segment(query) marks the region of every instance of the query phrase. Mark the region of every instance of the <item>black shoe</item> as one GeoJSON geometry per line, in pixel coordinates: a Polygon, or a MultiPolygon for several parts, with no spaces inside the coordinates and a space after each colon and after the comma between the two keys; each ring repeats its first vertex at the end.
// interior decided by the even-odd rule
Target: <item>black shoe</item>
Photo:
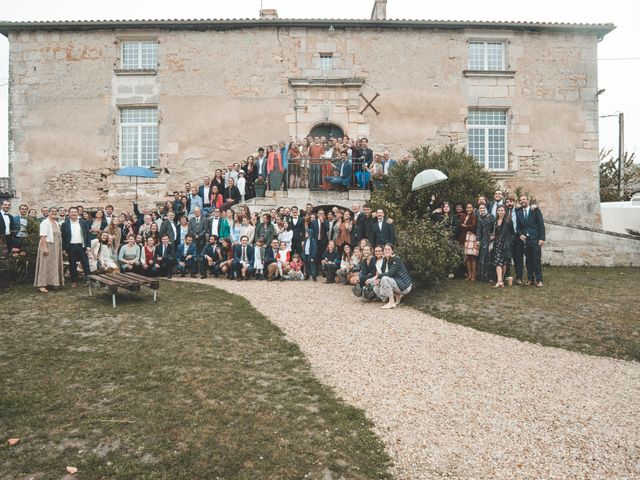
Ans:
{"type": "Polygon", "coordinates": [[[196,273],[191,273],[191,278],[196,278],[197,277],[196,273]]]}
{"type": "Polygon", "coordinates": [[[317,277],[315,276],[312,277],[312,278],[315,283],[317,281],[317,277]]]}
{"type": "Polygon", "coordinates": [[[363,291],[361,286],[360,285],[356,285],[352,288],[352,291],[356,297],[362,297],[363,291]]]}
{"type": "Polygon", "coordinates": [[[184,273],[183,271],[180,275],[181,278],[185,277],[186,275],[185,271],[184,273]]]}
{"type": "Polygon", "coordinates": [[[168,279],[172,279],[172,275],[171,274],[167,275],[166,279],[167,278],[168,279]]]}
{"type": "Polygon", "coordinates": [[[200,278],[202,279],[206,279],[207,277],[207,275],[201,275],[200,278]]]}

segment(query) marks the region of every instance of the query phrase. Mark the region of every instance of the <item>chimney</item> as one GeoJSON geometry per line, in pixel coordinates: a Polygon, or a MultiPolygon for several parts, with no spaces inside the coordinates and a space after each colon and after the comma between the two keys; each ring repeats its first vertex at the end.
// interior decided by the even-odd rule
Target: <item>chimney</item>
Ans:
{"type": "Polygon", "coordinates": [[[371,20],[386,20],[386,8],[387,0],[374,0],[374,4],[371,16],[371,20]]]}
{"type": "Polygon", "coordinates": [[[261,9],[260,12],[260,19],[270,19],[268,20],[278,19],[277,9],[261,9]]]}

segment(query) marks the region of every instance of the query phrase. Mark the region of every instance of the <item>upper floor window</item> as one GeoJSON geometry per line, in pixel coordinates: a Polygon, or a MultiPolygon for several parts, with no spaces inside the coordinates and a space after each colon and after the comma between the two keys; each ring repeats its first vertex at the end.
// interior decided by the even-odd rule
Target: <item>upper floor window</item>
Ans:
{"type": "Polygon", "coordinates": [[[155,70],[157,67],[157,41],[123,41],[121,44],[121,66],[123,70],[155,70]]]}
{"type": "Polygon", "coordinates": [[[119,142],[120,162],[121,166],[150,166],[157,165],[158,161],[158,113],[157,108],[122,108],[120,111],[120,129],[119,142]]]}
{"type": "Polygon", "coordinates": [[[487,110],[473,109],[469,110],[467,122],[468,130],[468,151],[472,155],[488,170],[507,170],[507,124],[506,111],[502,110],[487,110]]]}
{"type": "Polygon", "coordinates": [[[506,70],[505,51],[505,46],[504,42],[498,41],[469,41],[469,70],[480,71],[502,71],[506,70]]]}
{"type": "Polygon", "coordinates": [[[333,70],[334,66],[334,61],[333,54],[329,53],[327,54],[321,54],[320,57],[320,61],[321,69],[324,71],[333,70]]]}

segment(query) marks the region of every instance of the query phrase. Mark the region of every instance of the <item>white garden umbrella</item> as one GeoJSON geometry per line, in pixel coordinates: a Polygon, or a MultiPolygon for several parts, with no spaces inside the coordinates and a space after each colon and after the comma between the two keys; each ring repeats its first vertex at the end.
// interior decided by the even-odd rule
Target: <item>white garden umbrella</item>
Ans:
{"type": "Polygon", "coordinates": [[[447,180],[448,177],[442,172],[436,169],[428,169],[422,171],[415,176],[413,180],[412,187],[412,191],[418,190],[434,185],[443,181],[447,180]]]}

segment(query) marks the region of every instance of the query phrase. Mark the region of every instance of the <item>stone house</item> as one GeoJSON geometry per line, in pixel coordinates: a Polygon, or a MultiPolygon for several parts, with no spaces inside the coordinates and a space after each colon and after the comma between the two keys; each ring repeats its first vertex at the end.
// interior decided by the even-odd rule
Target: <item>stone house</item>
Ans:
{"type": "Polygon", "coordinates": [[[375,152],[386,148],[396,158],[419,144],[464,146],[509,189],[520,186],[536,195],[549,218],[590,227],[599,227],[598,152],[597,43],[615,26],[608,24],[386,20],[386,1],[376,0],[369,20],[279,19],[275,11],[262,11],[259,19],[29,22],[0,22],[0,32],[10,40],[9,97],[9,171],[13,189],[21,202],[37,205],[52,201],[65,206],[80,203],[90,207],[110,203],[130,210],[133,183],[113,174],[123,164],[155,167],[159,179],[141,185],[142,202],[158,201],[171,191],[255,152],[258,146],[327,129],[369,139],[375,152]]]}

